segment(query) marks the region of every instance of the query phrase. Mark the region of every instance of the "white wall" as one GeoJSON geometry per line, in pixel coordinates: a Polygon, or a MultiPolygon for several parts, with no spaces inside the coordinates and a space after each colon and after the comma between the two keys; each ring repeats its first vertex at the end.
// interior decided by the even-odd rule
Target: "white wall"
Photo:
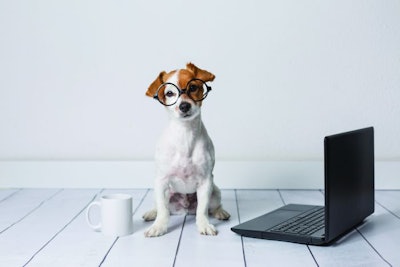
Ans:
{"type": "Polygon", "coordinates": [[[374,125],[376,130],[376,159],[381,160],[400,160],[400,6],[400,0],[311,1],[237,1],[145,1],[19,0],[0,2],[0,160],[64,160],[152,160],[154,144],[167,118],[161,105],[144,95],[147,87],[160,71],[184,67],[186,62],[190,61],[216,74],[213,90],[204,104],[203,118],[216,146],[218,160],[320,160],[322,156],[322,139],[324,135],[374,125]]]}

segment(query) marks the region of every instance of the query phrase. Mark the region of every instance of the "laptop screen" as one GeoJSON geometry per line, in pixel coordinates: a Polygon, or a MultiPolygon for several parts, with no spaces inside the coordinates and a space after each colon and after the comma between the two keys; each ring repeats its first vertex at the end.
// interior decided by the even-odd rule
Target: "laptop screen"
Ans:
{"type": "Polygon", "coordinates": [[[372,127],[349,132],[325,137],[324,143],[325,153],[325,206],[327,219],[325,223],[326,235],[326,239],[330,241],[363,221],[366,217],[374,212],[374,129],[372,127]]]}

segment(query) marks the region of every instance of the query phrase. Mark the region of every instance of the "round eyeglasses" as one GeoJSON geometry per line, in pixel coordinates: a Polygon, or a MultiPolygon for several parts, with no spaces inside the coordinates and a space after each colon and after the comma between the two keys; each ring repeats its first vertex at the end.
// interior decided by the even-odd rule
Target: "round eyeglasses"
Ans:
{"type": "Polygon", "coordinates": [[[206,98],[208,94],[211,90],[211,87],[206,84],[203,80],[197,79],[191,79],[186,86],[186,89],[181,89],[176,85],[172,83],[163,83],[157,90],[153,98],[158,100],[162,104],[166,106],[170,106],[175,104],[178,100],[179,97],[183,94],[187,94],[189,98],[196,102],[202,101],[206,98]]]}

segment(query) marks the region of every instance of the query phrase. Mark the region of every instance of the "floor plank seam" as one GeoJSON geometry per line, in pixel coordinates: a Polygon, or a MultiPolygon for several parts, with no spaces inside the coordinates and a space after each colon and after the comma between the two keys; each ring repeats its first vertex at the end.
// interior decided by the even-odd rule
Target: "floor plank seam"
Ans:
{"type": "Polygon", "coordinates": [[[309,245],[306,245],[308,250],[312,257],[314,262],[315,262],[316,266],[319,267],[319,265],[317,261],[317,260],[312,252],[312,251],[309,245]]]}
{"type": "Polygon", "coordinates": [[[26,218],[32,214],[47,202],[49,201],[58,194],[64,190],[62,189],[60,189],[52,195],[46,199],[40,202],[36,207],[31,210],[26,214],[16,221],[11,224],[7,227],[0,231],[0,234],[4,233],[6,231],[17,224],[22,221],[26,218]]]}
{"type": "Polygon", "coordinates": [[[375,200],[376,203],[392,215],[398,219],[400,219],[400,217],[396,214],[387,208],[383,205],[377,201],[375,200]]]}
{"type": "MultiPolygon", "coordinates": [[[[39,250],[35,252],[32,256],[23,266],[27,266],[42,250],[46,247],[63,231],[80,215],[84,212],[91,202],[93,202],[100,193],[102,190],[99,191],[99,192],[95,194],[91,200],[85,205],[83,209],[82,209],[65,225],[50,238],[39,250]]],[[[63,188],[60,192],[64,190],[63,188]]]]}
{"type": "Polygon", "coordinates": [[[102,265],[105,261],[111,251],[119,239],[119,237],[116,237],[115,239],[108,250],[107,251],[100,263],[99,266],[99,267],[102,266],[102,265]]]}
{"type": "Polygon", "coordinates": [[[133,212],[132,216],[135,215],[138,210],[142,204],[144,200],[148,194],[150,190],[151,189],[147,189],[147,190],[141,199],[139,203],[133,212]]]}
{"type": "Polygon", "coordinates": [[[175,266],[178,255],[181,242],[182,236],[183,236],[183,232],[186,222],[187,215],[185,215],[184,218],[183,223],[181,229],[180,235],[179,237],[177,246],[175,254],[174,259],[172,266],[174,267],[175,266]]]}
{"type": "Polygon", "coordinates": [[[8,199],[12,197],[23,190],[24,189],[20,188],[19,189],[14,192],[13,192],[7,196],[0,200],[0,203],[2,203],[2,202],[7,200],[8,199]]]}
{"type": "Polygon", "coordinates": [[[285,201],[281,193],[280,189],[277,189],[278,195],[279,193],[280,198],[283,203],[283,205],[286,205],[285,201]]]}
{"type": "Polygon", "coordinates": [[[358,228],[355,228],[355,229],[367,243],[377,254],[384,262],[388,264],[388,266],[392,266],[393,265],[389,263],[383,256],[369,241],[361,232],[358,228]]]}
{"type": "MultiPolygon", "coordinates": [[[[234,189],[235,197],[236,206],[238,217],[238,223],[240,224],[241,222],[239,208],[239,206],[237,194],[237,189],[234,189]]],[[[246,257],[244,245],[243,236],[240,236],[242,249],[243,260],[244,262],[244,266],[247,267],[246,257]]]]}

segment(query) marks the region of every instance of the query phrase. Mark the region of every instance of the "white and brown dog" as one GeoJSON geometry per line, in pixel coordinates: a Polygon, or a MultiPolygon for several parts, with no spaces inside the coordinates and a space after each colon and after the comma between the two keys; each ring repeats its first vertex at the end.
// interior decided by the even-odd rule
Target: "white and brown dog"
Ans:
{"type": "Polygon", "coordinates": [[[206,83],[214,80],[215,76],[211,73],[197,67],[190,62],[185,69],[175,70],[168,73],[163,71],[148,88],[146,95],[156,99],[165,106],[170,116],[170,122],[160,139],[155,153],[156,165],[156,176],[154,192],[155,196],[156,208],[143,215],[144,220],[149,221],[155,220],[152,226],[145,231],[145,237],[153,237],[162,235],[166,233],[170,214],[196,214],[196,222],[199,232],[206,235],[216,235],[217,231],[213,225],[209,223],[208,214],[220,220],[226,220],[231,216],[222,208],[220,189],[214,184],[213,173],[215,157],[213,144],[203,124],[200,111],[202,102],[211,89],[206,83]]]}

